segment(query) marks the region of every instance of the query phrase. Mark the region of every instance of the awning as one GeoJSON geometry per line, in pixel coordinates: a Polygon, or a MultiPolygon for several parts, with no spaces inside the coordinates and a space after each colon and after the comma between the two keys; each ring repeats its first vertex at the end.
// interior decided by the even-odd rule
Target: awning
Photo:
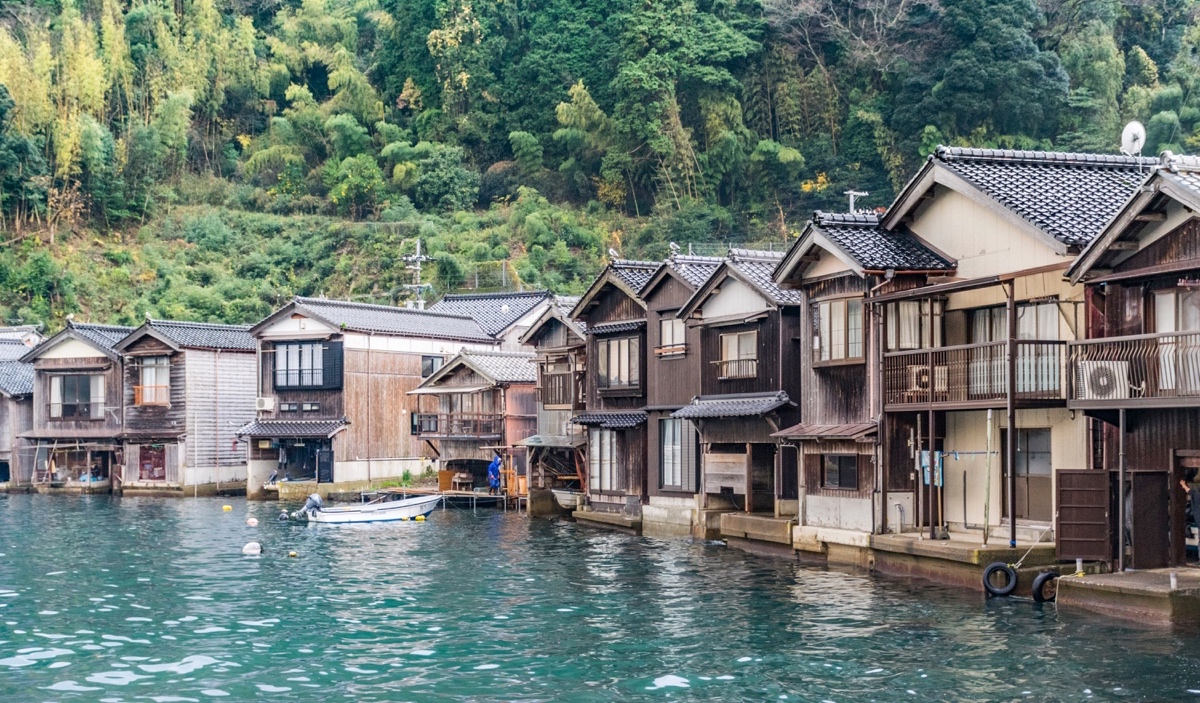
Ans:
{"type": "Polygon", "coordinates": [[[600,335],[624,333],[637,331],[646,326],[646,320],[636,320],[620,321],[595,325],[588,328],[585,332],[590,335],[600,335]]]}
{"type": "Polygon", "coordinates": [[[576,448],[584,445],[585,441],[584,437],[580,435],[535,435],[513,443],[516,446],[554,448],[576,448]]]}
{"type": "Polygon", "coordinates": [[[777,438],[799,440],[859,440],[875,433],[878,427],[873,423],[854,423],[833,425],[807,424],[801,423],[770,435],[777,438]]]}
{"type": "Polygon", "coordinates": [[[671,414],[671,418],[690,419],[700,419],[762,416],[787,406],[794,405],[785,391],[770,393],[748,394],[735,394],[697,397],[688,405],[671,414]]]}
{"type": "Polygon", "coordinates": [[[437,395],[452,394],[473,393],[493,387],[489,385],[455,386],[453,385],[437,385],[439,386],[419,387],[407,393],[409,395],[437,395]]]}
{"type": "Polygon", "coordinates": [[[284,421],[256,420],[245,425],[237,431],[237,435],[249,437],[272,438],[330,438],[347,427],[349,423],[343,418],[342,420],[284,421]]]}
{"type": "Polygon", "coordinates": [[[647,414],[639,411],[633,412],[604,412],[584,413],[571,418],[571,423],[587,426],[594,426],[606,429],[631,429],[647,422],[648,418],[647,414]]]}

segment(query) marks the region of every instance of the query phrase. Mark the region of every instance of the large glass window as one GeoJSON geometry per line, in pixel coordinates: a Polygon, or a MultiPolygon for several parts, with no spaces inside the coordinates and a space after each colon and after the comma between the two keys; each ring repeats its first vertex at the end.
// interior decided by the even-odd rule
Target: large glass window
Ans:
{"type": "Polygon", "coordinates": [[[104,419],[104,375],[62,375],[51,377],[51,398],[49,412],[50,418],[67,419],[104,419]]]}
{"type": "Polygon", "coordinates": [[[306,342],[302,343],[284,343],[276,346],[276,360],[275,382],[277,387],[318,387],[324,385],[323,346],[321,342],[306,342]]]}
{"type": "Polygon", "coordinates": [[[888,351],[895,351],[934,348],[942,346],[942,302],[938,300],[895,301],[886,305],[887,347],[888,351]]]}
{"type": "Polygon", "coordinates": [[[1017,435],[1016,460],[1016,476],[1050,476],[1052,472],[1051,451],[1051,431],[1047,429],[1019,429],[1017,435]]]}
{"type": "Polygon", "coordinates": [[[719,364],[721,378],[735,379],[740,378],[754,378],[757,374],[757,331],[720,334],[721,358],[719,364]]]}
{"type": "Polygon", "coordinates": [[[863,325],[863,301],[857,298],[818,302],[812,306],[812,314],[815,325],[814,350],[814,361],[821,363],[852,362],[864,360],[863,325]]]}
{"type": "Polygon", "coordinates": [[[597,339],[597,382],[599,387],[608,389],[621,388],[635,388],[640,386],[640,343],[636,336],[627,338],[597,339]]]}
{"type": "Polygon", "coordinates": [[[589,488],[594,491],[618,491],[622,488],[618,484],[617,451],[617,439],[615,431],[604,429],[594,428],[589,431],[589,488]]]}
{"type": "Polygon", "coordinates": [[[135,388],[135,405],[167,405],[170,400],[170,360],[167,356],[145,357],[140,361],[140,385],[135,388]]]}

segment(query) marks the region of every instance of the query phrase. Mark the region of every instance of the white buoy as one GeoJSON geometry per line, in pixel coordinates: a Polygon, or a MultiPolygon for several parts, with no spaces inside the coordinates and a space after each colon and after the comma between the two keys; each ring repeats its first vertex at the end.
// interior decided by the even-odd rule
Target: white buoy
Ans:
{"type": "Polygon", "coordinates": [[[258,525],[258,519],[253,517],[247,519],[247,525],[253,527],[259,526],[258,525]]]}
{"type": "Polygon", "coordinates": [[[262,552],[262,548],[259,542],[248,542],[243,548],[242,553],[245,555],[260,555],[262,552]]]}

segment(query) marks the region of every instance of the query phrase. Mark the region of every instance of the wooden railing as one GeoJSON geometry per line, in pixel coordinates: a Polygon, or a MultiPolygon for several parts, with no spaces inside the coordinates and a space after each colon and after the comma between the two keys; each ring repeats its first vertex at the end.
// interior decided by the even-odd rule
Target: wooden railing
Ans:
{"type": "Polygon", "coordinates": [[[732,360],[722,360],[710,362],[717,365],[719,379],[744,379],[757,377],[757,359],[736,359],[732,360]]]}
{"type": "Polygon", "coordinates": [[[1156,405],[1170,405],[1180,401],[1190,405],[1200,403],[1200,332],[1176,332],[1096,339],[1074,342],[1069,345],[1070,385],[1070,401],[1083,404],[1121,406],[1156,405]]]}
{"type": "Polygon", "coordinates": [[[149,386],[134,386],[134,405],[168,405],[170,401],[170,386],[166,385],[153,385],[149,386]]]}
{"type": "Polygon", "coordinates": [[[416,426],[418,436],[432,436],[454,438],[478,438],[501,437],[504,426],[504,416],[494,413],[481,414],[465,413],[422,413],[417,415],[416,426]]]}
{"type": "MultiPolygon", "coordinates": [[[[889,406],[930,405],[991,407],[1003,405],[1007,401],[1008,383],[1008,341],[889,353],[884,355],[883,384],[885,404],[889,406]]],[[[1016,344],[1015,375],[1017,401],[1043,403],[1066,400],[1067,373],[1066,368],[1066,341],[1019,340],[1016,344]]]]}

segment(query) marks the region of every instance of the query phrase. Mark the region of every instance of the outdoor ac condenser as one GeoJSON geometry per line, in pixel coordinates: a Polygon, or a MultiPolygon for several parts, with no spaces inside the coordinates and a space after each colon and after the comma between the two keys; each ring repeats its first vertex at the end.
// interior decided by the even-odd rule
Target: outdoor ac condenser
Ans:
{"type": "Polygon", "coordinates": [[[275,401],[274,397],[258,397],[256,400],[256,411],[271,411],[274,409],[275,401]]]}
{"type": "Polygon", "coordinates": [[[1130,397],[1129,362],[1112,360],[1098,361],[1080,361],[1078,365],[1077,387],[1080,400],[1100,400],[1123,399],[1130,397]]]}

